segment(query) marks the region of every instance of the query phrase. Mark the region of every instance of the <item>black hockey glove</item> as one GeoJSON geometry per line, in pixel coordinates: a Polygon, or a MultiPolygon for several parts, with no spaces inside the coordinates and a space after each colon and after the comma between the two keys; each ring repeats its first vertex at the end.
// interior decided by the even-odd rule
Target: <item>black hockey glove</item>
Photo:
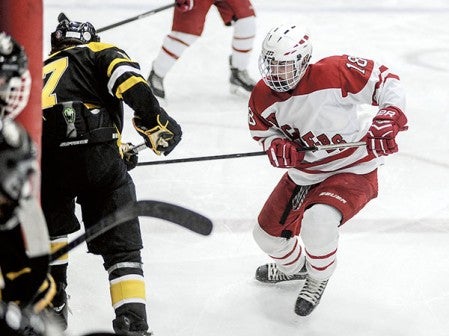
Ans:
{"type": "Polygon", "coordinates": [[[137,166],[138,162],[138,152],[132,148],[135,146],[131,143],[123,143],[120,145],[123,155],[123,159],[128,171],[132,170],[133,169],[137,166]]]}
{"type": "Polygon", "coordinates": [[[182,134],[181,126],[161,108],[159,113],[154,117],[152,125],[143,125],[142,120],[138,117],[133,117],[133,125],[140,135],[144,138],[146,145],[150,148],[158,155],[162,153],[166,156],[172,151],[181,140],[182,134]]]}

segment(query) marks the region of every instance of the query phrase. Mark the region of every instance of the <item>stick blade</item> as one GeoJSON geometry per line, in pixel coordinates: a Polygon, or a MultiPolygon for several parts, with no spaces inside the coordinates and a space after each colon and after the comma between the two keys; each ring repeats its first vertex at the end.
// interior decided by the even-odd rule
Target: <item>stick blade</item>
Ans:
{"type": "Polygon", "coordinates": [[[157,218],[174,223],[196,233],[206,236],[212,232],[213,226],[212,222],[206,217],[193,211],[173,204],[158,201],[146,200],[134,202],[127,205],[106,216],[83,233],[64,246],[54,252],[50,256],[50,261],[53,261],[82,243],[90,241],[96,238],[104,233],[121,224],[137,217],[152,217],[157,218]]]}
{"type": "Polygon", "coordinates": [[[210,219],[198,213],[180,206],[168,203],[157,201],[145,200],[147,201],[138,201],[137,204],[140,216],[154,217],[174,223],[194,232],[206,236],[212,232],[213,224],[210,219]]]}

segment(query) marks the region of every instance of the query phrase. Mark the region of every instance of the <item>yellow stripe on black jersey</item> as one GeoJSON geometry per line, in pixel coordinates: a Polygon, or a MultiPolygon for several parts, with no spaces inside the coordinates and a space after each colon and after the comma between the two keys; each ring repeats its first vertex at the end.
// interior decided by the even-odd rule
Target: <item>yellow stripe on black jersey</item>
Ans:
{"type": "Polygon", "coordinates": [[[71,101],[80,101],[87,105],[102,107],[107,110],[115,125],[121,133],[123,126],[123,109],[122,100],[129,105],[142,120],[150,120],[159,110],[159,105],[150,88],[141,73],[139,64],[131,60],[125,52],[113,45],[100,42],[93,42],[83,45],[73,46],[52,54],[45,60],[43,73],[44,83],[42,94],[42,109],[50,108],[56,104],[71,101]]]}

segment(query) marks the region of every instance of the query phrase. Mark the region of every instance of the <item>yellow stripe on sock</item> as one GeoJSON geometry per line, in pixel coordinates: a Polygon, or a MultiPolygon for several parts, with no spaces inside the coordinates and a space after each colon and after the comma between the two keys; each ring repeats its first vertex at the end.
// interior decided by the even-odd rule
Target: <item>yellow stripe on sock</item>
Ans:
{"type": "Polygon", "coordinates": [[[110,282],[110,292],[112,304],[114,308],[115,308],[123,303],[137,302],[140,303],[144,302],[146,297],[145,284],[142,277],[137,275],[129,275],[123,277],[117,278],[110,282]]]}
{"type": "MultiPolygon", "coordinates": [[[[50,242],[50,247],[51,253],[53,253],[63,247],[67,245],[68,245],[68,239],[58,239],[58,240],[50,242]]],[[[66,253],[51,263],[51,265],[58,265],[68,263],[68,253],[66,253]]]]}

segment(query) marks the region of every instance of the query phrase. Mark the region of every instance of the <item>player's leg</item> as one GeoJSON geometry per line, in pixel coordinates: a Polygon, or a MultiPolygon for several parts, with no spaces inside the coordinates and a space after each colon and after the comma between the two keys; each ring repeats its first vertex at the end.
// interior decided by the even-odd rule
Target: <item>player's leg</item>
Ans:
{"type": "MultiPolygon", "coordinates": [[[[111,303],[116,316],[113,322],[114,331],[119,334],[140,336],[149,335],[147,319],[144,275],[141,257],[142,242],[139,222],[137,218],[120,225],[106,232],[88,243],[88,248],[91,253],[102,255],[110,286],[111,303]]],[[[116,148],[112,145],[103,145],[99,150],[101,154],[97,153],[93,160],[98,157],[103,163],[95,161],[98,177],[93,177],[92,188],[78,197],[82,210],[83,221],[87,229],[96,223],[103,217],[131,202],[136,202],[135,186],[116,148]]]]}
{"type": "Polygon", "coordinates": [[[233,27],[233,34],[231,46],[231,54],[229,58],[230,74],[231,92],[235,93],[239,91],[247,92],[251,92],[256,83],[249,75],[247,70],[249,65],[256,34],[256,18],[254,8],[249,0],[226,0],[215,3],[225,25],[233,27]]]}
{"type": "Polygon", "coordinates": [[[148,78],[148,82],[154,94],[161,98],[165,98],[165,91],[163,81],[165,77],[185,51],[200,37],[203,31],[206,16],[212,4],[211,0],[196,2],[192,10],[185,12],[181,12],[175,9],[173,13],[172,31],[164,38],[163,43],[159,52],[152,64],[152,68],[148,78]]]}
{"type": "Polygon", "coordinates": [[[258,222],[253,231],[253,236],[256,242],[259,246],[274,262],[259,267],[256,272],[256,279],[262,282],[268,282],[272,283],[276,282],[299,279],[304,279],[306,272],[304,267],[305,259],[305,252],[300,240],[297,235],[299,231],[298,227],[302,216],[301,207],[301,202],[310,187],[304,187],[298,186],[289,178],[288,174],[285,174],[274,189],[264,205],[258,217],[258,222]]]}
{"type": "MultiPolygon", "coordinates": [[[[50,238],[51,251],[53,252],[68,243],[68,234],[75,232],[80,229],[80,225],[75,213],[75,205],[74,196],[72,196],[71,183],[77,183],[77,179],[74,175],[66,176],[70,172],[74,172],[78,171],[76,166],[74,166],[63,157],[56,154],[56,152],[51,152],[44,150],[42,157],[41,202],[50,238]]],[[[67,329],[68,315],[68,306],[66,288],[68,284],[67,280],[68,254],[65,254],[50,264],[50,272],[56,284],[56,293],[52,301],[53,309],[56,315],[56,319],[63,329],[67,329]]]]}
{"type": "Polygon", "coordinates": [[[332,176],[311,189],[304,201],[303,206],[305,210],[301,224],[300,235],[304,243],[306,259],[307,273],[306,281],[300,292],[295,305],[295,311],[298,315],[305,316],[310,314],[319,303],[329,280],[335,270],[337,262],[338,240],[338,227],[347,221],[360,211],[370,200],[377,196],[377,170],[364,175],[350,174],[340,174],[332,176]]]}

